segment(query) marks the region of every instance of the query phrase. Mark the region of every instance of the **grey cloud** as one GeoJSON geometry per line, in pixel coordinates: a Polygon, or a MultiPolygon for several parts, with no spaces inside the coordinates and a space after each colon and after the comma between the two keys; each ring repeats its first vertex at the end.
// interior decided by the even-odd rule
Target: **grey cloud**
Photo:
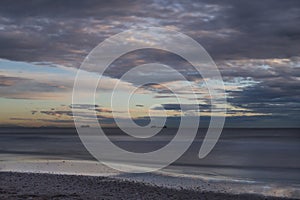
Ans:
{"type": "Polygon", "coordinates": [[[228,98],[228,101],[232,104],[241,108],[251,109],[254,113],[258,113],[271,114],[272,116],[281,115],[286,115],[286,117],[291,117],[296,116],[300,117],[300,104],[297,102],[300,102],[300,85],[299,80],[292,77],[288,79],[280,78],[276,78],[265,80],[262,82],[245,88],[241,91],[233,91],[229,92],[231,98],[228,98]]]}
{"type": "Polygon", "coordinates": [[[130,23],[134,23],[135,19],[128,18],[128,13],[132,12],[137,13],[139,7],[143,7],[143,5],[135,4],[137,2],[126,2],[122,1],[108,2],[90,1],[84,2],[64,1],[57,3],[50,1],[29,1],[25,2],[21,1],[18,2],[2,1],[0,8],[0,21],[1,25],[0,42],[2,48],[0,50],[0,57],[13,60],[32,61],[49,61],[54,63],[63,64],[67,66],[78,67],[84,57],[93,47],[106,38],[121,31],[124,27],[124,20],[134,20],[130,23]]]}
{"type": "Polygon", "coordinates": [[[57,123],[66,123],[71,125],[72,126],[73,126],[74,120],[70,119],[72,120],[62,119],[38,119],[36,120],[44,122],[57,123]]]}
{"type": "Polygon", "coordinates": [[[132,1],[128,2],[120,1],[105,2],[93,1],[80,2],[68,1],[55,2],[51,1],[16,1],[19,3],[8,1],[1,1],[0,11],[1,15],[0,21],[2,25],[0,40],[1,47],[0,56],[12,60],[35,61],[49,61],[70,66],[77,67],[87,53],[102,40],[114,34],[127,29],[133,25],[160,26],[177,26],[179,30],[190,35],[201,43],[215,59],[239,58],[259,58],[288,57],[299,55],[300,51],[299,26],[300,8],[299,1],[278,1],[274,0],[241,2],[232,0],[226,1],[191,1],[132,1]]]}
{"type": "Polygon", "coordinates": [[[299,42],[300,44],[300,26],[299,22],[300,14],[299,15],[300,5],[299,1],[278,1],[274,0],[260,1],[249,1],[245,2],[230,0],[232,1],[216,1],[205,1],[214,4],[219,5],[223,7],[215,18],[208,23],[204,24],[194,19],[188,26],[187,33],[191,29],[195,31],[196,36],[199,28],[209,30],[215,32],[221,29],[228,29],[233,31],[229,33],[227,37],[220,38],[216,38],[213,40],[207,40],[198,35],[198,41],[202,42],[215,59],[242,58],[279,58],[295,56],[299,55],[300,51],[299,42]]]}
{"type": "Polygon", "coordinates": [[[30,79],[28,79],[17,77],[12,77],[8,76],[0,75],[0,87],[11,86],[12,86],[20,82],[24,82],[25,81],[30,79]]]}
{"type": "Polygon", "coordinates": [[[159,98],[157,99],[162,98],[173,98],[176,96],[172,95],[157,95],[155,96],[153,97],[155,98],[159,98]]]}
{"type": "Polygon", "coordinates": [[[59,117],[63,115],[72,116],[73,116],[73,115],[72,111],[65,110],[61,111],[63,110],[58,110],[52,111],[53,110],[49,111],[40,111],[40,113],[53,116],[57,116],[59,117]]]}
{"type": "Polygon", "coordinates": [[[10,120],[17,121],[39,121],[43,122],[58,123],[70,123],[72,126],[73,121],[74,122],[73,120],[57,119],[43,119],[37,118],[39,119],[22,118],[18,118],[12,117],[14,118],[10,118],[10,120]]]}
{"type": "Polygon", "coordinates": [[[23,121],[32,121],[32,119],[26,118],[13,117],[11,118],[10,119],[10,120],[23,121]]]}
{"type": "Polygon", "coordinates": [[[92,104],[73,104],[69,105],[69,108],[74,109],[94,109],[99,107],[101,106],[94,104],[96,105],[92,104]]]}
{"type": "Polygon", "coordinates": [[[60,85],[57,85],[53,83],[45,83],[30,79],[19,77],[4,76],[0,75],[0,97],[12,99],[38,99],[51,98],[51,93],[56,92],[63,92],[67,90],[64,86],[60,85]],[[49,95],[45,97],[40,93],[49,93],[49,95]]]}
{"type": "Polygon", "coordinates": [[[59,18],[69,17],[76,18],[80,18],[84,16],[89,17],[99,17],[115,15],[124,15],[127,9],[132,9],[132,12],[137,6],[138,2],[143,3],[140,1],[121,1],[115,0],[100,2],[96,0],[81,1],[65,0],[58,2],[54,2],[50,0],[30,0],[25,2],[19,0],[12,2],[8,0],[3,0],[5,1],[1,1],[1,7],[0,11],[7,17],[11,16],[23,18],[24,17],[36,17],[41,16],[59,18]]]}
{"type": "Polygon", "coordinates": [[[34,115],[39,111],[33,110],[31,111],[32,115],[34,115]]]}
{"type": "Polygon", "coordinates": [[[170,110],[176,110],[181,111],[179,110],[185,111],[192,110],[199,109],[199,111],[203,110],[204,109],[206,110],[211,108],[212,107],[208,104],[162,104],[161,106],[163,107],[154,107],[153,110],[163,110],[161,109],[170,110]]]}
{"type": "Polygon", "coordinates": [[[101,113],[112,113],[112,110],[107,108],[98,108],[94,110],[101,113]]]}

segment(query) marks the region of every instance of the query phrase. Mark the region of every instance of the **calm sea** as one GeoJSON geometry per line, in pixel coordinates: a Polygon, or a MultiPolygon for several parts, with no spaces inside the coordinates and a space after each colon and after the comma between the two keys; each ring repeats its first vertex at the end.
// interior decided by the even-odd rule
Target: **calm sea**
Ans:
{"type": "MultiPolygon", "coordinates": [[[[275,183],[293,184],[300,185],[300,129],[224,129],[220,139],[211,153],[205,159],[199,159],[197,155],[206,129],[199,129],[197,137],[188,150],[174,163],[168,168],[184,174],[195,175],[204,175],[214,177],[224,177],[275,183]]],[[[44,128],[37,129],[23,128],[2,128],[0,131],[0,161],[29,160],[95,160],[88,152],[82,144],[77,134],[75,129],[66,129],[44,128]]],[[[148,152],[162,147],[168,143],[176,133],[176,129],[171,129],[167,128],[151,139],[134,139],[124,134],[118,129],[105,129],[105,131],[112,141],[119,146],[130,151],[139,152],[148,152]]]]}

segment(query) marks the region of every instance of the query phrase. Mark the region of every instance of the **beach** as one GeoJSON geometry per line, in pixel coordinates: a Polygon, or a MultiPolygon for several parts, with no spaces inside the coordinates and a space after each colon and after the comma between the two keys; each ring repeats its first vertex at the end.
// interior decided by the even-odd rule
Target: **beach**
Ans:
{"type": "MultiPolygon", "coordinates": [[[[179,159],[174,163],[167,167],[151,173],[126,173],[115,170],[94,159],[87,151],[81,143],[74,129],[0,129],[0,165],[1,181],[0,188],[1,194],[0,199],[147,199],[278,199],[300,199],[299,169],[300,165],[298,154],[300,142],[297,129],[284,129],[280,130],[268,129],[243,129],[225,130],[213,152],[206,158],[201,160],[196,157],[202,141],[201,137],[197,138],[189,150],[179,159]]],[[[123,148],[134,147],[138,150],[156,148],[166,143],[172,135],[173,129],[167,129],[164,135],[159,136],[152,140],[142,140],[136,141],[123,135],[116,129],[108,129],[111,139],[123,148]]],[[[127,165],[130,161],[130,167],[135,171],[134,159],[129,161],[112,158],[111,162],[115,162],[119,165],[127,165]]],[[[203,130],[199,130],[200,135],[203,130]]]]}
{"type": "Polygon", "coordinates": [[[30,173],[0,172],[0,199],[200,199],[219,200],[228,199],[243,200],[276,199],[289,199],[287,198],[271,197],[252,194],[232,194],[208,192],[204,192],[200,190],[177,189],[158,186],[151,184],[147,184],[139,182],[121,180],[108,177],[85,176],[75,175],[60,175],[50,174],[30,173]]]}

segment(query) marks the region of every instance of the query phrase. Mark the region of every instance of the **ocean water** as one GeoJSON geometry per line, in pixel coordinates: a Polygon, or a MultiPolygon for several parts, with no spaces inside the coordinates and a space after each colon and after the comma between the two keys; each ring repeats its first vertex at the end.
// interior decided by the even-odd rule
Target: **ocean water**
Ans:
{"type": "MultiPolygon", "coordinates": [[[[252,182],[266,182],[272,184],[279,184],[287,186],[300,187],[300,129],[224,129],[220,139],[211,153],[203,159],[198,158],[199,149],[206,131],[205,129],[199,129],[197,136],[190,148],[175,162],[170,166],[163,169],[163,171],[191,176],[200,176],[217,180],[236,180],[252,182]]],[[[24,128],[2,128],[0,131],[0,162],[16,161],[23,162],[32,160],[39,161],[45,160],[49,161],[53,160],[96,161],[84,147],[79,138],[75,129],[68,129],[42,128],[38,129],[24,128]]],[[[173,138],[176,133],[176,129],[171,129],[167,128],[151,139],[135,139],[122,133],[119,129],[105,129],[105,132],[115,144],[127,150],[137,152],[149,152],[160,148],[167,144],[173,138]]],[[[113,162],[118,162],[118,159],[112,158],[113,162]]]]}

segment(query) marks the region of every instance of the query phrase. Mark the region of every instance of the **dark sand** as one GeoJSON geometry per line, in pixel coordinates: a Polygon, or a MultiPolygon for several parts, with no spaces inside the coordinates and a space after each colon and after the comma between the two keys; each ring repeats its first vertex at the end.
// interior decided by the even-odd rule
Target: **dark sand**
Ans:
{"type": "Polygon", "coordinates": [[[199,191],[183,189],[180,190],[161,187],[128,181],[123,181],[105,177],[100,177],[72,175],[64,175],[44,174],[28,173],[0,172],[0,199],[190,199],[194,199],[221,200],[228,199],[243,200],[248,199],[254,200],[259,199],[263,200],[268,199],[283,199],[283,198],[259,196],[257,195],[243,194],[237,195],[199,191]]]}

